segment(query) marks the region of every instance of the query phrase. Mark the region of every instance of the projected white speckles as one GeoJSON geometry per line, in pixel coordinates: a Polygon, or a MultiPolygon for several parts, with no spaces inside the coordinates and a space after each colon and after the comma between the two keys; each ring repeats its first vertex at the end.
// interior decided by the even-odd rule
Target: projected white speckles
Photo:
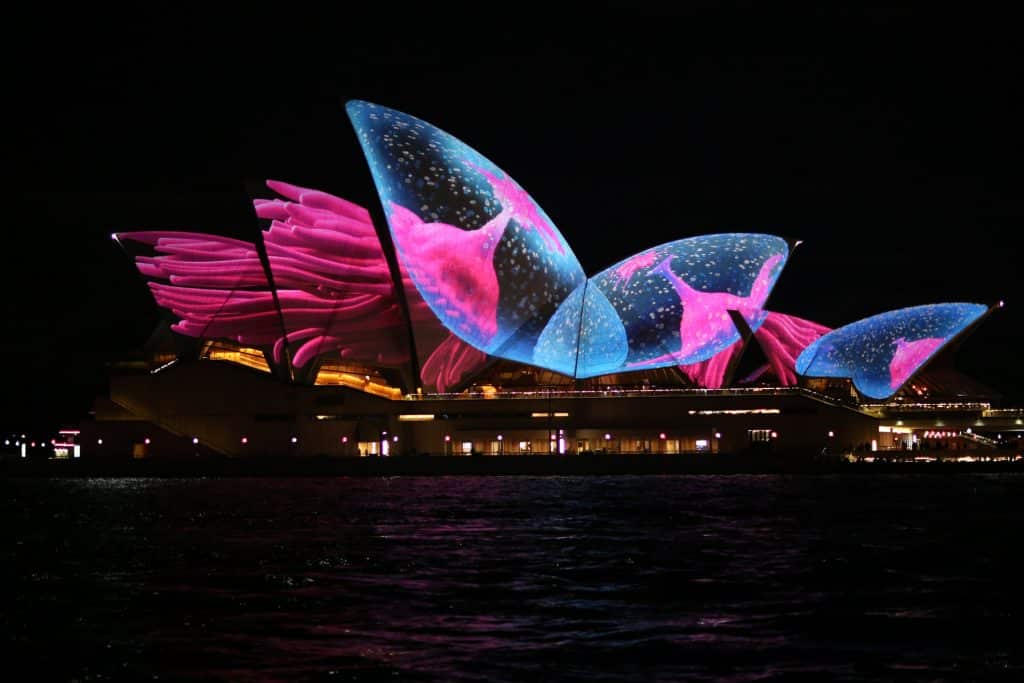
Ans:
{"type": "Polygon", "coordinates": [[[953,338],[984,315],[988,307],[972,303],[947,303],[920,306],[890,311],[843,326],[823,336],[808,346],[796,360],[796,371],[804,376],[850,378],[861,393],[875,399],[885,399],[896,393],[910,377],[924,365],[953,338]]]}
{"type": "Polygon", "coordinates": [[[586,279],[572,250],[539,205],[511,178],[482,155],[449,134],[415,117],[384,107],[356,101],[346,106],[367,158],[385,210],[398,256],[416,289],[445,327],[464,341],[487,353],[528,363],[533,362],[534,347],[547,322],[570,293],[586,279]]]}
{"type": "Polygon", "coordinates": [[[739,233],[694,237],[648,249],[587,281],[572,250],[539,205],[510,177],[476,151],[450,135],[413,116],[365,102],[351,102],[346,106],[372,170],[400,262],[414,287],[443,325],[460,339],[485,353],[542,367],[583,378],[625,370],[688,364],[707,360],[741,338],[728,311],[736,311],[756,330],[766,315],[761,309],[788,256],[787,242],[774,236],[739,233]]]}
{"type": "Polygon", "coordinates": [[[788,257],[788,245],[780,238],[764,234],[728,233],[687,238],[646,250],[607,269],[593,278],[588,291],[595,288],[603,294],[620,319],[626,332],[628,349],[623,369],[651,368],[693,363],[708,359],[741,339],[728,311],[734,310],[740,313],[752,330],[756,330],[764,319],[763,305],[788,257]]]}

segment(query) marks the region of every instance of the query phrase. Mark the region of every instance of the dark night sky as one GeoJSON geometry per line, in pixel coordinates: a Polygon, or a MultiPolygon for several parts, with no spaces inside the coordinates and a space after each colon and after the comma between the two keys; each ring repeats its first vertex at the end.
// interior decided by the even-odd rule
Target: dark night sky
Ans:
{"type": "Polygon", "coordinates": [[[341,105],[349,98],[367,99],[414,114],[452,133],[487,155],[526,187],[559,226],[589,274],[646,247],[683,236],[722,231],[762,231],[804,239],[780,280],[769,307],[835,326],[901,306],[947,301],[1008,302],[963,345],[958,365],[1020,403],[1024,398],[1017,348],[1024,328],[1024,297],[1019,270],[1024,214],[1022,188],[1022,66],[1008,16],[924,17],[899,9],[778,17],[700,5],[670,13],[591,7],[585,22],[538,16],[463,15],[476,26],[467,30],[426,17],[278,15],[235,17],[185,16],[159,5],[125,23],[97,17],[67,17],[60,27],[27,18],[8,46],[8,221],[4,236],[5,428],[77,420],[103,385],[105,360],[142,345],[158,318],[155,307],[129,261],[109,238],[111,231],[160,228],[207,231],[254,239],[258,228],[248,208],[250,188],[267,176],[319,188],[367,205],[377,201],[366,166],[341,105]]]}

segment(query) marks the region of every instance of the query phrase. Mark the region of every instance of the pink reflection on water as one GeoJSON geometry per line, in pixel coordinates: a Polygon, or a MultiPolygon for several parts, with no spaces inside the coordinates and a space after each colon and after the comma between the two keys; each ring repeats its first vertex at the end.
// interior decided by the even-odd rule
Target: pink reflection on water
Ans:
{"type": "Polygon", "coordinates": [[[947,340],[943,338],[925,338],[909,342],[902,337],[895,340],[896,350],[889,364],[890,380],[890,388],[895,390],[902,386],[911,375],[947,340]]]}

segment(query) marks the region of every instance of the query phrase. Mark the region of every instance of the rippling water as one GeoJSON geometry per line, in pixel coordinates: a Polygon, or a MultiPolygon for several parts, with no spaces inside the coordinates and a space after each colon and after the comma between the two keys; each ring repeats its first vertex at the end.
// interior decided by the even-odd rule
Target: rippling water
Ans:
{"type": "Polygon", "coordinates": [[[965,475],[777,476],[182,479],[2,480],[4,604],[0,629],[11,651],[7,667],[26,666],[35,679],[380,680],[594,681],[819,679],[822,672],[834,680],[1020,679],[1024,673],[1020,629],[1024,561],[1018,551],[1024,476],[965,475]]]}

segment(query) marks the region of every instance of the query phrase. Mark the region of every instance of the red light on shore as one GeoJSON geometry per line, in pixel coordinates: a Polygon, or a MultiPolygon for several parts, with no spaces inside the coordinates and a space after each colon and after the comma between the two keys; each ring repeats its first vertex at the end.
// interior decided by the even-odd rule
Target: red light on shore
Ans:
{"type": "Polygon", "coordinates": [[[659,435],[659,439],[664,440],[668,437],[667,436],[666,433],[662,432],[659,435]]]}
{"type": "Polygon", "coordinates": [[[451,436],[449,435],[445,435],[444,440],[447,443],[451,441],[451,436]]]}
{"type": "Polygon", "coordinates": [[[346,436],[342,436],[341,441],[341,443],[346,444],[348,441],[348,437],[346,436]]]}
{"type": "Polygon", "coordinates": [[[774,438],[778,438],[778,432],[776,431],[772,431],[771,434],[771,438],[776,439],[774,438]]]}
{"type": "Polygon", "coordinates": [[[246,444],[248,443],[248,439],[246,436],[242,436],[244,437],[241,437],[241,442],[242,444],[246,444]]]}

